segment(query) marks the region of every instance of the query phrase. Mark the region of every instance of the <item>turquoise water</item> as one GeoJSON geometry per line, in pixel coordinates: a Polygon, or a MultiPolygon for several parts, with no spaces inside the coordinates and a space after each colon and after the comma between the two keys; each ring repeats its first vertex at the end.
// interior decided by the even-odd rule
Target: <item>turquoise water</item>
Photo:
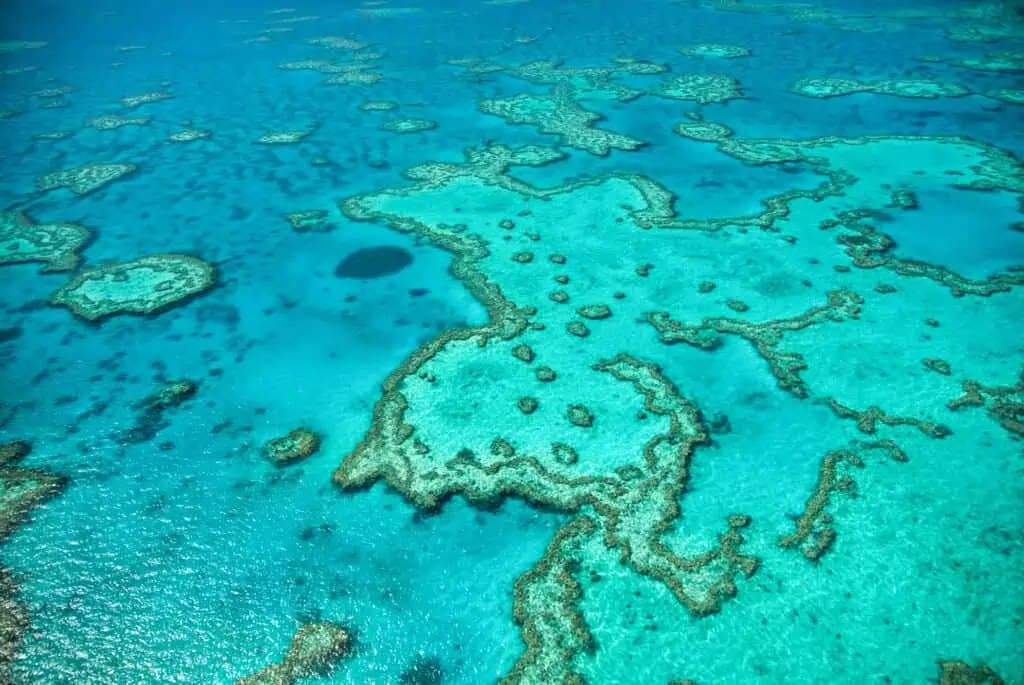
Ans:
{"type": "MultiPolygon", "coordinates": [[[[1018,3],[823,3],[813,14],[805,6],[738,2],[473,2],[143,3],[14,0],[0,8],[0,198],[0,443],[32,443],[21,464],[2,463],[0,564],[11,571],[28,623],[10,631],[15,604],[0,621],[0,683],[232,683],[284,658],[299,626],[327,620],[348,630],[353,648],[309,683],[453,683],[952,683],[953,661],[1024,684],[1024,322],[1024,90],[1024,19],[1018,3]],[[99,278],[96,268],[161,254],[190,255],[215,267],[216,279],[141,316],[113,278],[114,314],[101,317],[48,302],[72,278],[99,278]],[[38,224],[79,224],[91,234],[71,270],[24,262],[16,211],[38,224]],[[971,94],[930,99],[870,92],[811,99],[786,88],[805,77],[957,83],[971,94]],[[658,96],[658,83],[680,74],[720,74],[739,81],[743,97],[708,103],[658,96]],[[37,188],[37,178],[93,163],[132,163],[133,172],[86,193],[37,188]],[[591,126],[645,143],[596,155],[577,139],[594,129],[544,117],[556,100],[603,116],[591,126]],[[321,437],[318,451],[293,465],[273,465],[262,446],[301,426],[321,437]],[[26,468],[67,478],[65,487],[21,514],[14,503],[26,468]],[[138,405],[183,378],[198,383],[193,397],[155,414],[138,405]],[[481,104],[526,94],[543,103],[516,120],[480,112],[481,104]],[[806,159],[761,164],[746,152],[767,140],[795,146],[806,159]],[[857,257],[851,242],[865,226],[895,242],[886,252],[857,257]],[[818,492],[829,499],[797,549],[784,546],[818,492]],[[728,127],[732,137],[695,141],[672,131],[695,120],[728,127]],[[853,479],[820,491],[822,466],[837,450],[852,456],[837,471],[853,479]],[[684,56],[679,49],[703,43],[745,47],[742,58],[684,56]],[[996,72],[955,63],[1002,52],[1018,67],[996,72]],[[730,529],[757,569],[722,561],[730,529]],[[315,230],[292,230],[287,214],[324,210],[315,230]],[[814,562],[800,553],[831,529],[836,541],[814,562]],[[101,114],[142,120],[105,131],[89,123],[101,114]],[[306,132],[291,144],[255,143],[267,133],[306,132]],[[173,96],[127,108],[119,100],[157,91],[173,96]],[[672,207],[656,207],[651,181],[675,195],[672,207]],[[400,134],[382,124],[426,120],[423,130],[400,134]],[[830,194],[808,195],[840,171],[848,176],[830,194]],[[954,404],[976,382],[980,407],[954,404]],[[895,207],[894,191],[912,192],[917,207],[895,207]],[[520,67],[552,59],[546,79],[520,67]],[[209,134],[188,143],[168,138],[195,129],[209,134]],[[661,66],[635,74],[623,57],[661,66]],[[573,419],[568,407],[585,406],[593,424],[573,419]],[[576,309],[603,303],[610,317],[576,309]],[[568,69],[590,67],[590,85],[568,69]],[[712,589],[724,577],[736,594],[712,589]],[[324,85],[341,73],[357,82],[324,85]]],[[[163,298],[139,268],[135,290],[163,298]]]]}

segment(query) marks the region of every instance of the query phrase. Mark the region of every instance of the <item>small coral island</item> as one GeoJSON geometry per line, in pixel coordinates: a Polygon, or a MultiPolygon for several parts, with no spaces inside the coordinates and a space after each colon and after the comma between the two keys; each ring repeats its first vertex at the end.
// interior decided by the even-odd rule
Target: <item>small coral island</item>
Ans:
{"type": "Polygon", "coordinates": [[[264,455],[278,466],[289,465],[304,460],[319,450],[321,439],[318,434],[305,428],[297,428],[284,436],[270,440],[264,446],[264,455]]]}
{"type": "Polygon", "coordinates": [[[118,314],[133,314],[152,315],[181,304],[213,287],[217,281],[213,265],[197,258],[183,255],[166,254],[142,257],[134,260],[83,271],[51,295],[50,303],[57,306],[66,306],[77,316],[89,321],[95,321],[118,314]]]}

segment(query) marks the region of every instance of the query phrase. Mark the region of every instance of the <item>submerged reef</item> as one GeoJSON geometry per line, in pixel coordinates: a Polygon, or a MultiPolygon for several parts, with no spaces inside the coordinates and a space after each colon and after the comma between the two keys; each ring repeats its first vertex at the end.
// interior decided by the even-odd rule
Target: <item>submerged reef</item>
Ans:
{"type": "Polygon", "coordinates": [[[733,131],[724,125],[710,122],[697,121],[693,122],[685,122],[677,124],[673,129],[674,132],[681,136],[695,140],[707,142],[717,142],[726,139],[733,135],[733,131]]]}
{"type": "Polygon", "coordinates": [[[76,224],[38,224],[22,212],[0,212],[0,265],[29,262],[40,262],[44,264],[42,272],[73,270],[80,262],[79,251],[90,241],[91,234],[87,229],[76,224]]]}
{"type": "Polygon", "coordinates": [[[304,625],[298,629],[293,637],[287,653],[281,662],[275,663],[252,675],[237,681],[236,685],[292,685],[301,680],[328,676],[336,667],[338,663],[349,654],[352,644],[352,639],[348,630],[335,623],[323,621],[304,625]]]}
{"type": "Polygon", "coordinates": [[[265,133],[254,140],[254,144],[271,145],[290,145],[297,144],[314,132],[309,129],[304,130],[282,131],[265,133]]]}
{"type": "Polygon", "coordinates": [[[28,442],[18,441],[0,444],[0,485],[3,495],[0,499],[0,544],[10,535],[37,504],[58,493],[65,483],[64,479],[41,470],[20,468],[17,464],[31,453],[31,446],[28,442]]]}
{"type": "Polygon", "coordinates": [[[466,69],[464,77],[468,80],[478,80],[487,74],[502,73],[540,86],[557,86],[576,101],[597,100],[616,100],[624,103],[644,95],[645,90],[625,85],[615,79],[627,76],[648,76],[661,74],[668,70],[667,66],[633,58],[621,57],[610,60],[612,65],[604,67],[570,67],[558,60],[537,60],[518,65],[504,65],[475,58],[449,60],[448,64],[466,69]]]}
{"type": "Polygon", "coordinates": [[[124,97],[119,102],[126,108],[133,109],[143,105],[169,99],[174,97],[172,94],[164,91],[155,91],[139,95],[124,97]]]}
{"type": "Polygon", "coordinates": [[[392,111],[399,108],[399,103],[394,101],[366,101],[359,105],[359,109],[363,111],[392,111]]]}
{"type": "Polygon", "coordinates": [[[193,128],[187,128],[187,129],[168,135],[167,141],[177,143],[189,143],[207,139],[211,137],[212,133],[208,130],[193,128]]]}
{"type": "Polygon", "coordinates": [[[971,94],[970,89],[956,84],[922,80],[889,80],[874,82],[867,82],[842,78],[806,78],[790,84],[789,90],[797,94],[814,98],[829,98],[857,93],[867,93],[900,96],[898,97],[933,99],[941,97],[959,97],[971,94]]]}
{"type": "Polygon", "coordinates": [[[749,48],[743,46],[726,44],[708,43],[710,44],[698,44],[678,49],[680,53],[687,56],[698,57],[709,57],[727,59],[733,59],[751,56],[751,52],[749,48]]]}
{"type": "Polygon", "coordinates": [[[954,661],[940,660],[938,663],[940,671],[939,676],[939,685],[1004,685],[1004,681],[995,671],[985,664],[973,666],[961,661],[954,661]]]}
{"type": "Polygon", "coordinates": [[[838,30],[872,33],[888,33],[940,26],[948,39],[955,41],[987,43],[1008,39],[1024,37],[1024,18],[1014,8],[1012,3],[982,3],[978,4],[914,7],[895,7],[891,9],[872,9],[868,12],[835,9],[819,4],[795,2],[749,2],[745,0],[709,0],[705,5],[717,10],[752,14],[756,13],[779,14],[794,22],[819,24],[838,30]]]}
{"type": "Polygon", "coordinates": [[[302,233],[312,232],[319,233],[326,232],[332,229],[328,221],[329,211],[318,209],[311,209],[287,214],[285,218],[295,232],[302,233]]]}
{"type": "MultiPolygon", "coordinates": [[[[0,444],[0,545],[8,538],[38,504],[59,494],[67,483],[65,479],[42,470],[21,468],[16,464],[31,453],[31,444],[21,441],[0,444]]],[[[13,682],[11,672],[13,661],[29,624],[28,613],[18,599],[14,578],[9,570],[0,565],[0,682],[13,682]]]]}
{"type": "Polygon", "coordinates": [[[423,119],[403,118],[383,122],[380,126],[381,130],[390,132],[403,134],[421,132],[431,130],[437,127],[437,123],[433,120],[423,119]]]}
{"type": "Polygon", "coordinates": [[[194,397],[200,386],[197,382],[186,379],[168,383],[137,404],[135,408],[140,412],[133,427],[125,433],[122,440],[129,444],[142,442],[150,440],[162,429],[167,425],[164,419],[165,412],[175,408],[194,397]]]}
{"type": "Polygon", "coordinates": [[[125,126],[147,126],[153,118],[149,117],[128,118],[107,114],[95,117],[90,119],[86,122],[86,126],[102,131],[109,130],[115,130],[125,126]]]}
{"type": "Polygon", "coordinates": [[[445,672],[440,660],[436,657],[417,657],[400,676],[397,685],[443,685],[445,672]]]}
{"type": "Polygon", "coordinates": [[[88,321],[95,321],[111,316],[122,314],[152,315],[183,304],[213,287],[216,283],[216,272],[212,265],[200,259],[184,255],[167,254],[143,257],[130,261],[82,271],[50,296],[50,304],[68,307],[77,316],[88,321]]]}
{"type": "Polygon", "coordinates": [[[1024,52],[1000,51],[987,53],[977,57],[965,58],[952,62],[953,66],[977,70],[1003,72],[1024,72],[1024,52]]]}
{"type": "Polygon", "coordinates": [[[44,175],[37,179],[36,187],[41,193],[61,188],[67,188],[77,195],[86,195],[95,191],[134,172],[136,168],[135,164],[125,163],[91,163],[82,166],[44,175]]]}

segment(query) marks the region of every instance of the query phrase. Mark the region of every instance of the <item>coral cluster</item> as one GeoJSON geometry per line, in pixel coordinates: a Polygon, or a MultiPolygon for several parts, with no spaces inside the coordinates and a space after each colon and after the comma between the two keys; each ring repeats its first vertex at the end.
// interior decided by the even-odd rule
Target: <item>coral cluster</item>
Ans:
{"type": "Polygon", "coordinates": [[[77,316],[88,321],[96,321],[113,315],[126,314],[152,315],[186,302],[208,290],[216,284],[216,272],[212,265],[200,259],[185,255],[168,254],[148,256],[129,261],[86,270],[79,273],[50,296],[50,304],[68,307],[77,316]]]}
{"type": "Polygon", "coordinates": [[[53,172],[39,177],[36,184],[38,190],[44,192],[62,188],[66,188],[79,195],[85,195],[95,191],[134,172],[137,167],[130,163],[90,163],[85,165],[57,172],[53,172]]]}
{"type": "Polygon", "coordinates": [[[74,269],[78,265],[80,258],[78,253],[90,239],[90,231],[76,224],[38,224],[22,212],[0,212],[0,265],[29,262],[40,262],[44,264],[42,271],[61,271],[74,269]]]}
{"type": "Polygon", "coordinates": [[[239,680],[235,685],[292,685],[298,681],[327,675],[350,653],[352,646],[352,637],[349,631],[337,624],[327,621],[304,624],[298,629],[293,637],[287,653],[281,662],[272,664],[252,675],[239,680]]]}
{"type": "Polygon", "coordinates": [[[264,455],[276,465],[280,466],[291,465],[307,458],[320,450],[321,438],[317,433],[305,428],[298,428],[291,431],[287,435],[270,440],[264,446],[264,455]]]}

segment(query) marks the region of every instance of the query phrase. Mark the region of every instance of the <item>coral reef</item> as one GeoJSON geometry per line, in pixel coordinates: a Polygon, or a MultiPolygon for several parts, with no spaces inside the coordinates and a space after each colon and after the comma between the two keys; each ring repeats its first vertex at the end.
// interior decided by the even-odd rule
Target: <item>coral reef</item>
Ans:
{"type": "Polygon", "coordinates": [[[842,78],[804,78],[789,85],[790,91],[803,96],[815,98],[828,98],[858,93],[866,93],[890,95],[909,98],[935,99],[941,97],[958,97],[970,94],[970,90],[957,84],[920,80],[888,80],[873,82],[867,82],[842,78]]]}
{"type": "Polygon", "coordinates": [[[68,307],[77,316],[88,321],[96,321],[113,315],[126,314],[153,315],[182,304],[210,289],[216,284],[216,271],[212,265],[200,259],[184,255],[165,254],[145,256],[134,260],[86,270],[79,273],[50,296],[50,304],[68,307]]]}
{"type": "Polygon", "coordinates": [[[435,121],[425,119],[403,118],[383,122],[380,126],[381,130],[400,134],[421,132],[434,129],[438,126],[435,121]]]}
{"type": "Polygon", "coordinates": [[[641,97],[646,91],[623,84],[615,79],[625,76],[645,76],[661,74],[668,70],[666,66],[632,58],[618,58],[612,60],[612,67],[567,67],[559,60],[539,60],[517,65],[502,65],[473,58],[464,60],[450,60],[449,64],[465,68],[467,80],[480,79],[483,75],[499,72],[540,86],[555,86],[576,102],[595,99],[625,102],[641,97]]]}
{"type": "Polygon", "coordinates": [[[90,231],[76,224],[38,224],[22,212],[0,212],[0,265],[29,262],[40,262],[44,264],[42,271],[63,271],[75,269],[80,261],[79,253],[90,238],[90,231]]]}
{"type": "MultiPolygon", "coordinates": [[[[837,242],[845,247],[846,252],[852,259],[855,266],[866,269],[885,268],[905,277],[923,277],[948,287],[954,296],[961,297],[966,295],[989,296],[996,293],[1007,292],[1014,286],[1024,285],[1024,274],[1010,273],[996,273],[983,280],[973,280],[966,278],[946,267],[910,259],[897,257],[891,254],[897,243],[891,237],[878,231],[863,219],[872,218],[872,212],[864,210],[846,210],[836,214],[835,218],[822,222],[819,227],[823,230],[830,230],[838,227],[854,233],[837,235],[837,242]]],[[[916,207],[916,199],[907,198],[904,193],[904,206],[916,207]]]]}
{"type": "Polygon", "coordinates": [[[302,130],[271,132],[262,135],[255,139],[253,143],[267,145],[289,145],[298,143],[313,133],[312,129],[302,130]]]}
{"type": "Polygon", "coordinates": [[[122,442],[129,444],[141,443],[153,439],[157,433],[168,425],[164,418],[165,412],[175,408],[194,397],[200,386],[196,381],[184,380],[167,383],[135,406],[139,413],[133,426],[123,434],[121,438],[122,442]]]}
{"type": "Polygon", "coordinates": [[[393,111],[399,107],[399,103],[392,101],[366,101],[359,105],[359,109],[363,111],[393,111]]]}
{"type": "Polygon", "coordinates": [[[156,91],[134,96],[123,97],[119,102],[126,108],[133,109],[143,105],[169,99],[174,97],[172,94],[164,91],[156,91]]]}
{"type": "Polygon", "coordinates": [[[983,94],[989,98],[998,100],[1012,104],[1024,105],[1024,89],[999,88],[987,91],[983,94]]]}
{"type": "Polygon", "coordinates": [[[1019,72],[1024,71],[1024,52],[1002,51],[987,53],[981,56],[957,60],[951,63],[955,66],[977,70],[1003,72],[1019,72]]]}
{"type": "Polygon", "coordinates": [[[969,379],[962,382],[963,395],[947,402],[946,406],[951,411],[959,411],[965,408],[985,407],[988,416],[1005,430],[1018,437],[1024,438],[1024,369],[1022,369],[1017,384],[1004,386],[987,386],[969,379]]]}
{"type": "Polygon", "coordinates": [[[209,131],[203,129],[190,128],[168,135],[167,140],[171,142],[180,143],[189,143],[210,138],[213,134],[209,131]]]}
{"type": "Polygon", "coordinates": [[[678,49],[680,53],[687,56],[698,57],[709,57],[727,59],[732,59],[750,56],[751,52],[750,49],[743,46],[724,44],[711,43],[707,44],[698,44],[678,49]]]}
{"type": "Polygon", "coordinates": [[[673,129],[676,134],[688,138],[704,142],[717,142],[726,139],[733,135],[733,131],[727,127],[723,125],[715,123],[698,121],[699,122],[685,122],[677,124],[673,129]]]}
{"type": "Polygon", "coordinates": [[[643,147],[646,143],[635,138],[595,127],[604,117],[581,107],[573,98],[573,89],[565,83],[558,83],[546,95],[523,94],[508,98],[483,100],[479,104],[479,112],[503,118],[511,124],[522,124],[536,126],[540,132],[558,136],[561,144],[582,150],[598,156],[607,156],[613,149],[629,151],[643,147]]]}
{"type": "Polygon", "coordinates": [[[273,664],[250,676],[240,679],[235,685],[292,685],[300,680],[327,676],[335,669],[338,663],[349,654],[352,644],[352,637],[346,629],[336,623],[322,621],[303,625],[298,629],[293,637],[287,653],[281,662],[273,664]]]}
{"type": "Polygon", "coordinates": [[[305,210],[288,214],[285,217],[293,231],[301,233],[312,232],[327,232],[332,228],[328,221],[329,211],[318,209],[311,210],[305,210]]]}
{"type": "Polygon", "coordinates": [[[107,114],[91,118],[86,122],[86,126],[102,131],[109,130],[115,130],[124,126],[143,126],[148,125],[152,118],[150,117],[127,118],[114,115],[107,114]]]}
{"type": "Polygon", "coordinates": [[[61,188],[66,188],[79,195],[85,195],[93,192],[136,171],[137,167],[133,164],[127,163],[90,163],[85,165],[57,172],[49,173],[38,178],[36,184],[37,190],[45,192],[61,188]]]}
{"type": "Polygon", "coordinates": [[[973,666],[961,661],[942,660],[938,661],[940,671],[939,678],[939,685],[1004,685],[1004,680],[993,670],[985,664],[973,666]]]}
{"type": "MultiPolygon", "coordinates": [[[[28,442],[17,441],[0,444],[0,543],[7,539],[37,505],[61,493],[66,484],[66,479],[41,470],[21,468],[16,464],[31,453],[31,446],[28,442]]],[[[29,618],[25,609],[18,600],[13,576],[7,569],[0,565],[0,644],[0,682],[12,682],[11,669],[13,661],[29,624],[29,618]]]]}
{"type": "Polygon", "coordinates": [[[661,97],[678,100],[694,101],[700,104],[716,104],[743,97],[741,85],[733,77],[717,74],[683,74],[666,77],[652,93],[661,97]]]}
{"type": "Polygon", "coordinates": [[[872,434],[876,432],[878,423],[888,426],[913,426],[929,437],[939,439],[947,437],[952,431],[946,426],[939,424],[935,424],[911,417],[897,417],[888,415],[878,407],[870,406],[866,410],[860,411],[844,406],[833,398],[824,398],[819,401],[831,410],[838,418],[854,420],[859,431],[866,434],[872,434]]]}
{"type": "Polygon", "coordinates": [[[296,428],[284,436],[272,439],[265,444],[263,449],[264,455],[276,465],[283,466],[294,464],[311,456],[319,450],[321,443],[321,438],[317,433],[305,428],[296,428]]]}
{"type": "Polygon", "coordinates": [[[803,512],[796,518],[794,532],[781,538],[778,543],[782,548],[799,550],[808,561],[816,564],[832,547],[837,537],[833,515],[826,511],[833,503],[833,496],[840,493],[852,497],[857,497],[856,484],[851,474],[853,468],[862,468],[864,464],[864,453],[881,449],[890,460],[901,462],[907,460],[905,455],[892,441],[878,441],[867,445],[858,450],[843,449],[830,452],[823,458],[819,467],[819,475],[815,490],[805,505],[803,512]]]}
{"type": "MultiPolygon", "coordinates": [[[[548,304],[519,307],[506,297],[531,290],[507,290],[507,280],[522,269],[510,257],[521,249],[500,239],[484,247],[480,235],[433,218],[428,224],[402,209],[406,199],[414,208],[450,206],[449,191],[461,205],[482,193],[481,202],[507,206],[491,199],[510,192],[555,200],[588,202],[589,193],[637,192],[627,179],[588,180],[565,188],[539,190],[503,174],[511,164],[546,165],[554,156],[542,149],[494,147],[467,150],[465,164],[429,163],[405,172],[414,185],[357,196],[342,203],[343,213],[357,221],[381,221],[453,252],[452,272],[489,309],[489,324],[445,332],[416,351],[386,379],[370,431],[334,474],[337,484],[347,489],[362,488],[383,479],[421,509],[434,510],[455,494],[484,507],[510,496],[574,514],[589,506],[595,519],[572,525],[603,531],[604,544],[621,552],[622,561],[636,572],[663,582],[683,605],[696,615],[711,613],[736,592],[735,578],[753,573],[757,561],[741,553],[739,525],[721,535],[719,547],[694,557],[679,556],[661,544],[660,536],[679,515],[677,498],[685,486],[689,461],[698,447],[708,441],[708,432],[695,406],[682,397],[657,366],[623,353],[584,364],[573,372],[632,388],[646,415],[631,447],[621,448],[620,461],[583,476],[579,469],[599,467],[571,445],[583,432],[600,437],[615,424],[603,422],[601,397],[588,394],[548,403],[548,390],[561,387],[550,367],[531,368],[534,359],[578,359],[573,336],[559,335],[557,327],[532,327],[530,317],[550,317],[563,306],[544,298],[548,304]],[[493,356],[505,375],[519,369],[538,392],[535,398],[512,386],[504,392],[483,369],[493,356]],[[501,442],[459,422],[483,412],[505,412],[501,442]],[[459,369],[475,360],[480,370],[467,376],[459,369]],[[481,407],[465,414],[450,405],[470,406],[477,402],[481,407]]],[[[579,615],[571,592],[562,594],[563,583],[552,583],[544,562],[517,585],[517,619],[523,626],[528,649],[509,682],[518,682],[527,667],[534,673],[561,673],[568,668],[561,626],[549,623],[537,613],[532,594],[547,586],[562,598],[566,620],[579,615]]],[[[478,224],[476,231],[528,233],[527,224],[545,219],[521,212],[512,229],[501,227],[502,218],[478,224]]],[[[576,262],[563,256],[574,238],[560,234],[555,259],[532,261],[531,268],[561,269],[576,262]]],[[[600,320],[612,312],[606,305],[592,305],[585,311],[600,320]]],[[[566,326],[585,328],[582,320],[565,319],[566,326]]],[[[557,215],[565,205],[553,205],[549,210],[557,215]]],[[[550,568],[565,567],[555,559],[550,568]]]]}
{"type": "Polygon", "coordinates": [[[801,354],[781,351],[778,347],[785,333],[800,330],[809,326],[829,322],[840,322],[857,318],[863,301],[861,297],[849,291],[833,291],[828,293],[828,302],[791,318],[755,323],[725,318],[709,318],[696,325],[686,325],[672,319],[667,312],[649,312],[645,319],[657,330],[660,340],[666,344],[686,343],[707,350],[715,349],[720,343],[719,334],[737,335],[751,342],[760,355],[766,360],[780,388],[802,398],[810,396],[809,390],[799,373],[808,367],[801,354]]]}
{"type": "Polygon", "coordinates": [[[383,79],[383,73],[367,71],[369,65],[359,65],[359,67],[345,70],[323,81],[323,85],[371,85],[380,81],[383,79]]]}

